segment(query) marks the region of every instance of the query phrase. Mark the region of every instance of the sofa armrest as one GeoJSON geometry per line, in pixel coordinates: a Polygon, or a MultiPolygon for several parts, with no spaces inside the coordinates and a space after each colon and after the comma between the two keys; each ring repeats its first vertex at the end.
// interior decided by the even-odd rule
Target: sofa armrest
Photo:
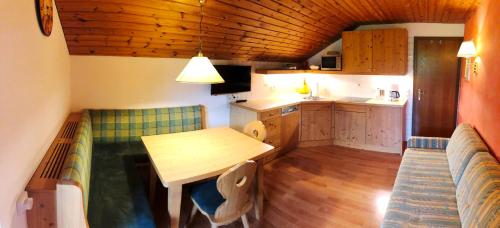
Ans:
{"type": "Polygon", "coordinates": [[[433,137],[411,136],[409,140],[408,139],[407,147],[410,148],[431,149],[436,149],[445,150],[448,144],[449,138],[435,137],[434,137],[433,137]]]}

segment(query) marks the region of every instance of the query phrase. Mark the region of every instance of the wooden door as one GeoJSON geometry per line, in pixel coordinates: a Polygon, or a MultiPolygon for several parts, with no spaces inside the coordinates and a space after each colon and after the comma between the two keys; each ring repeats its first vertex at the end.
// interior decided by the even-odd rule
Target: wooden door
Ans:
{"type": "Polygon", "coordinates": [[[459,81],[459,74],[460,64],[457,55],[459,48],[463,38],[459,37],[416,37],[414,49],[414,74],[412,135],[421,136],[450,137],[456,125],[457,102],[459,81]]]}
{"type": "Polygon", "coordinates": [[[356,73],[370,73],[372,70],[372,30],[363,30],[365,31],[360,31],[342,32],[342,41],[343,71],[347,72],[356,73]]]}
{"type": "Polygon", "coordinates": [[[382,29],[378,30],[372,30],[373,38],[373,73],[378,74],[399,74],[403,75],[407,73],[407,69],[408,43],[408,33],[406,29],[382,29]]]}
{"type": "Polygon", "coordinates": [[[301,141],[327,140],[331,138],[331,113],[332,112],[330,104],[303,104],[301,108],[302,109],[301,134],[301,141]]]}
{"type": "Polygon", "coordinates": [[[300,120],[300,111],[297,111],[284,116],[282,116],[282,138],[281,142],[283,151],[288,151],[293,149],[297,146],[299,139],[299,133],[300,126],[299,128],[300,120]]]}

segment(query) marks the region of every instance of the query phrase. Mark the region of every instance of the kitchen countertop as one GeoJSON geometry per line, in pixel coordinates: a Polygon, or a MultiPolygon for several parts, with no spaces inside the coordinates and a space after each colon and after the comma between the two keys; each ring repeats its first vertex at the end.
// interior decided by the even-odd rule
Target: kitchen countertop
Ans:
{"type": "Polygon", "coordinates": [[[305,103],[338,103],[343,104],[366,105],[375,106],[398,107],[402,107],[406,104],[407,100],[406,98],[401,98],[397,101],[391,101],[382,99],[374,98],[358,98],[361,100],[357,100],[357,98],[345,97],[322,97],[316,100],[307,100],[302,97],[289,97],[287,98],[279,98],[261,99],[249,100],[246,102],[235,103],[231,103],[231,105],[258,112],[266,111],[277,108],[281,108],[287,106],[305,103]]]}

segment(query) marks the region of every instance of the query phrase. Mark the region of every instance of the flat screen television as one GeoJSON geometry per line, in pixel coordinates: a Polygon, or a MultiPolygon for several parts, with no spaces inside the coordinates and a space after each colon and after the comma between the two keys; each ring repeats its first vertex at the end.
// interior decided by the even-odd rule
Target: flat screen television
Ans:
{"type": "Polygon", "coordinates": [[[231,65],[213,65],[225,81],[224,83],[216,84],[211,84],[211,94],[213,95],[224,94],[228,94],[242,92],[246,92],[251,90],[251,66],[231,65]]]}

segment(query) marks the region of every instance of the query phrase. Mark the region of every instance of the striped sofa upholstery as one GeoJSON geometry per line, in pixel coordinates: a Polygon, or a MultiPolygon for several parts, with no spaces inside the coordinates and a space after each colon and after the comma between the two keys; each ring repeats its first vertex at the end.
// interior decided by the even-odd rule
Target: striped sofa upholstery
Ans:
{"type": "Polygon", "coordinates": [[[485,152],[481,152],[475,154],[468,164],[458,185],[456,194],[459,212],[462,221],[463,227],[500,227],[500,166],[496,160],[489,154],[485,152]]]}
{"type": "Polygon", "coordinates": [[[62,170],[61,177],[61,182],[64,183],[74,184],[80,187],[82,189],[84,209],[86,213],[88,208],[89,191],[90,177],[92,154],[93,137],[92,136],[92,126],[89,111],[84,111],[82,115],[81,120],[78,124],[74,142],[69,151],[62,170]]]}
{"type": "Polygon", "coordinates": [[[450,173],[445,151],[441,150],[409,149],[405,152],[396,180],[395,185],[382,227],[460,227],[460,219],[457,206],[455,194],[455,187],[450,173]]]}
{"type": "Polygon", "coordinates": [[[474,154],[478,152],[484,152],[488,151],[488,150],[485,144],[471,125],[467,124],[461,124],[456,128],[451,137],[446,151],[450,165],[450,169],[455,185],[458,185],[461,177],[467,165],[474,154]]]}
{"type": "Polygon", "coordinates": [[[407,143],[407,147],[410,148],[415,148],[434,149],[438,149],[445,150],[448,144],[449,139],[448,138],[436,137],[429,137],[411,136],[407,143]]]}
{"type": "Polygon", "coordinates": [[[141,109],[111,110],[90,110],[92,121],[93,138],[95,143],[109,143],[132,142],[140,142],[140,136],[172,133],[196,130],[202,129],[201,117],[202,115],[200,105],[196,106],[192,106],[169,108],[141,109]]]}
{"type": "Polygon", "coordinates": [[[393,191],[384,219],[382,227],[500,227],[500,216],[496,216],[500,209],[500,171],[498,163],[489,153],[480,151],[487,151],[486,147],[472,127],[466,124],[461,124],[455,131],[449,140],[432,138],[418,137],[414,138],[405,152],[395,183],[393,191]],[[448,141],[446,146],[442,146],[448,141]]]}

